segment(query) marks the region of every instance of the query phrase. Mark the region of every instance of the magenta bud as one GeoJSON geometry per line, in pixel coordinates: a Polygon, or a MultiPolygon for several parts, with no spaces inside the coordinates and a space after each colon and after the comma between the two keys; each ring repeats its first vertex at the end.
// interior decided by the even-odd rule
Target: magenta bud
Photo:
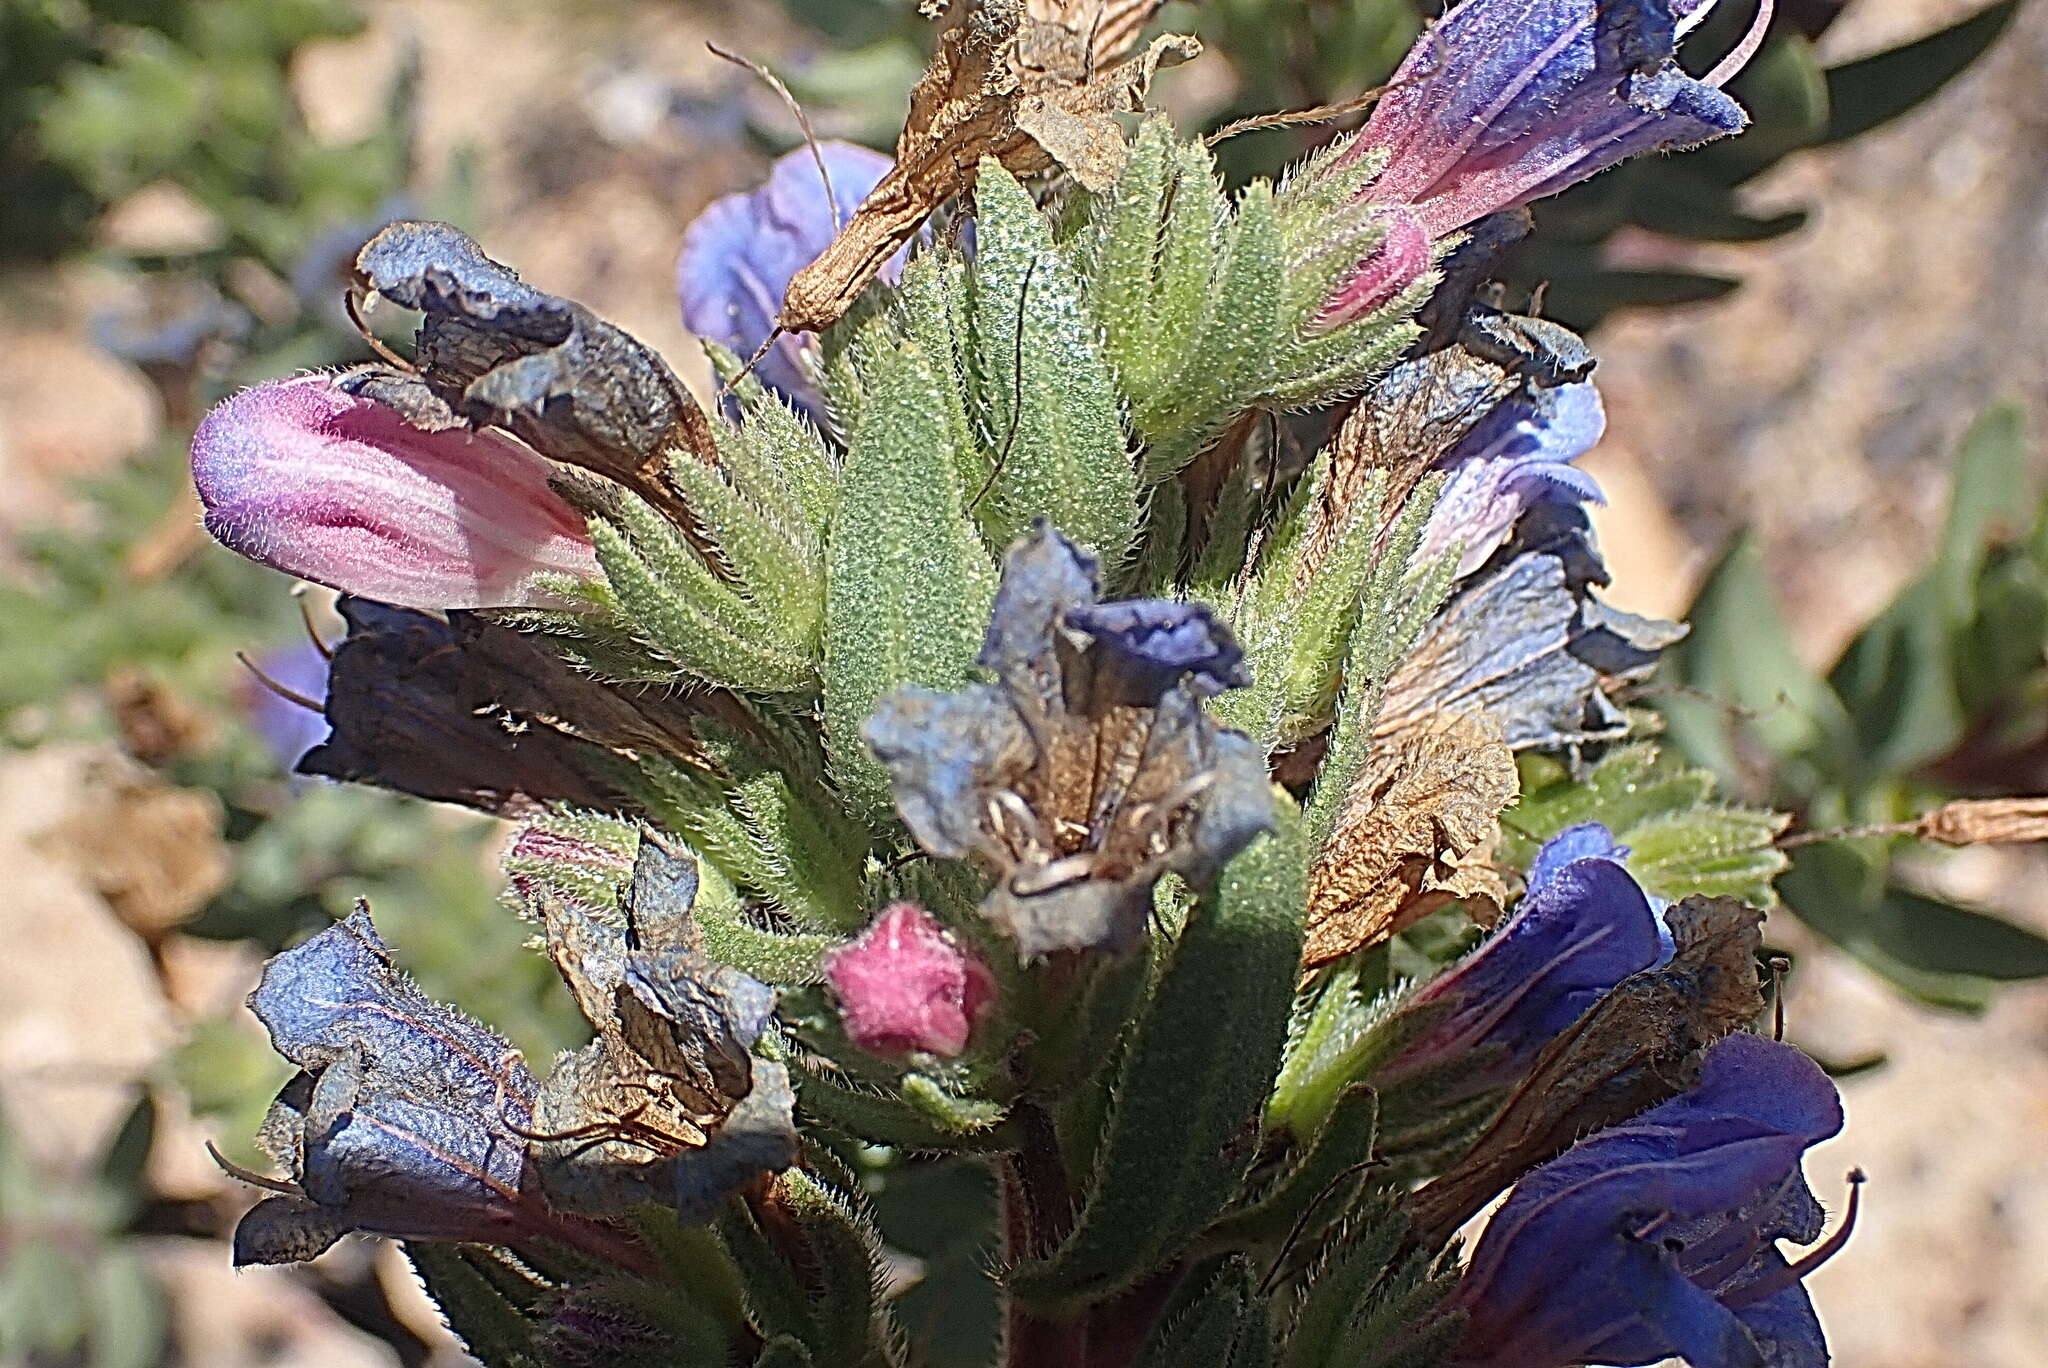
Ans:
{"type": "Polygon", "coordinates": [[[315,374],[262,385],[226,399],[205,417],[192,439],[192,470],[208,531],[228,548],[274,569],[381,602],[424,610],[490,607],[572,607],[541,583],[547,575],[592,579],[600,573],[583,520],[549,485],[553,465],[511,439],[490,430],[423,431],[383,404],[345,393],[330,376],[315,374]]]}
{"type": "Polygon", "coordinates": [[[863,1050],[885,1057],[901,1057],[917,1051],[951,1058],[964,1050],[972,1028],[989,1004],[996,986],[990,972],[917,905],[901,901],[887,908],[858,938],[827,956],[824,974],[839,998],[843,1024],[850,1039],[863,1050]]]}
{"type": "Polygon", "coordinates": [[[1399,207],[1384,211],[1385,234],[1326,303],[1310,330],[1323,333],[1356,321],[1374,313],[1422,277],[1430,268],[1433,250],[1430,235],[1414,213],[1399,207]]]}

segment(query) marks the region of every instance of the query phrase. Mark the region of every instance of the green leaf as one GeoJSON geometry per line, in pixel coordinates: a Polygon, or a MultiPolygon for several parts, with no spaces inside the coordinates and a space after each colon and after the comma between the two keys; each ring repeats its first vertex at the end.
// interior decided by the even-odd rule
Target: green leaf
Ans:
{"type": "Polygon", "coordinates": [[[2048,978],[2048,940],[2003,920],[1906,889],[1891,879],[1887,861],[1847,842],[1831,841],[1800,848],[1780,882],[1780,894],[1808,925],[1917,998],[1939,1006],[1976,1011],[1986,1004],[1990,982],[2048,978]]]}
{"type": "Polygon", "coordinates": [[[2020,539],[2035,509],[2028,476],[2028,447],[2024,411],[2010,401],[1989,406],[1975,421],[1961,442],[1951,500],[1933,572],[1939,585],[1939,599],[1948,622],[1961,627],[1975,615],[1977,583],[1995,545],[2020,539]]]}
{"type": "Polygon", "coordinates": [[[1073,1233],[1051,1256],[1012,1268],[1007,1281],[1014,1294],[1037,1303],[1066,1308],[1112,1296],[1174,1256],[1212,1222],[1235,1191],[1251,1156],[1249,1143],[1285,1039],[1287,1010],[1300,957],[1307,860],[1302,825],[1289,800],[1276,792],[1279,828],[1233,860],[1195,909],[1171,950],[1121,1063],[1115,1101],[1073,1233]]]}
{"type": "Polygon", "coordinates": [[[823,702],[826,751],[833,779],[853,813],[873,825],[885,821],[892,809],[887,776],[868,753],[860,730],[884,692],[906,682],[945,688],[962,682],[976,655],[994,590],[994,567],[965,514],[959,464],[952,452],[941,383],[920,347],[906,338],[872,365],[869,391],[843,467],[841,508],[830,535],[823,702]]]}
{"type": "Polygon", "coordinates": [[[1241,1256],[1228,1256],[1196,1268],[1184,1278],[1139,1351],[1134,1368],[1248,1368],[1271,1361],[1271,1333],[1266,1314],[1266,1301],[1255,1287],[1251,1267],[1241,1256]]]}
{"type": "Polygon", "coordinates": [[[1700,151],[1693,160],[1694,171],[1732,183],[1745,180],[1776,164],[1790,153],[1808,147],[1821,137],[1829,119],[1831,90],[1809,40],[1799,34],[1781,31],[1773,35],[1751,63],[1730,83],[1729,91],[1753,116],[1752,126],[1738,137],[1721,140],[1700,151]]]}
{"type": "Polygon", "coordinates": [[[1692,631],[1663,657],[1663,678],[1686,689],[1657,700],[1673,738],[1690,757],[1716,772],[1728,790],[1744,793],[1763,791],[1772,775],[1788,794],[1810,793],[1825,776],[1842,776],[1851,766],[1853,728],[1839,697],[1798,659],[1755,540],[1745,533],[1734,540],[1702,586],[1687,616],[1692,631]]]}
{"type": "Polygon", "coordinates": [[[1966,723],[1953,672],[1954,633],[1942,601],[1939,575],[1929,575],[1909,586],[1851,642],[1830,674],[1828,681],[1849,711],[1857,739],[1857,765],[1846,777],[1853,783],[1867,783],[1913,768],[1943,753],[1962,737],[1966,723]]]}
{"type": "Polygon", "coordinates": [[[1268,1189],[1218,1222],[1211,1234],[1232,1245],[1276,1242],[1289,1237],[1313,1238],[1321,1228],[1341,1217],[1367,1180],[1361,1166],[1372,1160],[1379,1113],[1378,1100],[1371,1088],[1357,1085],[1344,1090],[1310,1141],[1296,1151],[1291,1165],[1274,1180],[1268,1189]]]}
{"type": "Polygon", "coordinates": [[[1500,857],[1509,864],[1526,868],[1541,842],[1572,825],[1593,820],[1605,824],[1630,851],[1626,865],[1648,892],[1676,901],[1692,895],[1733,896],[1760,907],[1774,903],[1773,882],[1788,862],[1774,842],[1789,820],[1784,814],[1723,803],[1713,798],[1713,775],[1684,765],[1676,753],[1647,743],[1615,749],[1582,777],[1575,778],[1557,761],[1529,754],[1521,757],[1522,797],[1508,815],[1500,857]]]}
{"type": "Polygon", "coordinates": [[[1975,62],[2001,34],[2018,11],[2018,0],[2003,0],[1950,27],[1913,42],[1826,70],[1829,117],[1818,141],[1825,145],[1855,137],[1922,103],[1975,62]]]}
{"type": "Polygon", "coordinates": [[[976,255],[970,279],[976,384],[982,429],[1000,467],[989,493],[988,531],[1002,545],[1025,533],[1034,517],[1046,517],[1072,539],[1094,551],[1113,572],[1122,566],[1138,521],[1137,478],[1125,444],[1112,375],[1098,347],[1080,283],[1066,257],[1054,247],[1049,222],[1020,184],[993,159],[984,159],[977,184],[976,255]]]}
{"type": "Polygon", "coordinates": [[[490,1368],[533,1368],[540,1363],[526,1310],[538,1304],[548,1289],[507,1255],[478,1247],[409,1242],[401,1246],[447,1323],[469,1354],[490,1368]]]}

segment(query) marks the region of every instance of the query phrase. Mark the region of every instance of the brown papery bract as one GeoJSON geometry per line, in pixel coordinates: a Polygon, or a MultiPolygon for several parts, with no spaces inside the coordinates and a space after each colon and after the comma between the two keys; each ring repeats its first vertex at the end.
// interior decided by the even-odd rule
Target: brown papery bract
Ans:
{"type": "Polygon", "coordinates": [[[824,253],[791,280],[775,325],[786,332],[820,332],[841,318],[882,268],[943,202],[972,190],[982,158],[991,157],[1020,177],[1058,166],[1091,191],[1106,190],[1122,166],[1127,149],[1114,114],[1142,109],[1153,73],[1199,54],[1200,44],[1190,36],[1162,35],[1141,55],[1124,59],[1159,0],[956,0],[947,11],[932,62],[913,89],[893,166],[824,253]]]}

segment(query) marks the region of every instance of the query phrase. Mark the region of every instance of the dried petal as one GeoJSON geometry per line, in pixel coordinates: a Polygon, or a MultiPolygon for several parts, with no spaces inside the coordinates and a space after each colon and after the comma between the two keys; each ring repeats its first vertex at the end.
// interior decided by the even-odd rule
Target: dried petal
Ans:
{"type": "Polygon", "coordinates": [[[276,1100],[263,1134],[274,1157],[304,1195],[262,1203],[236,1237],[236,1262],[280,1262],[313,1257],[345,1231],[358,1230],[401,1238],[513,1243],[554,1225],[532,1182],[523,1130],[531,1123],[536,1083],[507,1041],[452,1009],[430,1000],[395,967],[361,905],[350,917],[271,961],[249,1004],[268,1029],[274,1048],[301,1069],[276,1100]]]}
{"type": "MultiPolygon", "coordinates": [[[[452,621],[355,598],[344,598],[339,605],[350,630],[331,661],[325,709],[332,734],[300,760],[297,772],[390,788],[422,797],[504,814],[550,800],[590,807],[616,807],[625,801],[606,776],[608,755],[600,747],[547,726],[538,712],[513,720],[495,715],[507,690],[538,691],[568,668],[544,647],[506,629],[458,614],[452,621]],[[505,667],[514,660],[526,668],[517,672],[505,667]]],[[[580,690],[604,694],[602,686],[581,678],[580,690]]]]}
{"type": "Polygon", "coordinates": [[[1247,737],[1219,728],[1201,711],[1200,698],[1241,677],[1241,652],[1226,628],[1202,605],[1163,601],[1097,605],[1097,564],[1043,523],[1010,551],[979,660],[999,681],[946,694],[908,686],[886,696],[864,729],[868,744],[894,780],[898,808],[920,845],[942,857],[975,859],[999,877],[981,910],[1011,933],[1026,957],[1075,948],[1130,949],[1141,938],[1154,884],[1169,869],[1203,882],[1272,821],[1271,793],[1263,756],[1247,737]]]}
{"type": "Polygon", "coordinates": [[[246,390],[212,409],[193,436],[192,470],[210,532],[232,550],[287,573],[385,602],[430,609],[518,606],[573,607],[545,583],[551,575],[592,580],[599,571],[583,520],[549,485],[555,469],[528,450],[495,434],[420,430],[386,406],[352,395],[332,375],[307,375],[246,390]]]}
{"type": "Polygon", "coordinates": [[[1462,869],[1484,860],[1498,831],[1498,814],[1519,792],[1513,756],[1482,718],[1464,715],[1450,717],[1435,728],[1401,736],[1377,751],[1347,797],[1329,841],[1311,869],[1307,909],[1305,967],[1313,968],[1382,941],[1460,895],[1504,897],[1504,888],[1459,877],[1462,869]]]}
{"type": "Polygon", "coordinates": [[[1574,505],[1538,503],[1524,515],[1513,538],[1480,573],[1459,588],[1392,676],[1375,727],[1376,738],[1396,736],[1446,711],[1481,711],[1498,727],[1510,748],[1566,748],[1625,735],[1627,720],[1607,696],[1606,687],[1647,675],[1661,651],[1684,635],[1684,626],[1621,613],[1593,597],[1590,589],[1608,578],[1591,546],[1585,515],[1574,505]]]}
{"type": "Polygon", "coordinates": [[[2020,843],[2048,840],[2048,797],[1954,800],[1920,817],[1914,832],[1920,837],[1954,846],[1996,843],[2020,843]]]}
{"type": "Polygon", "coordinates": [[[1122,164],[1124,143],[1113,115],[1141,108],[1156,69],[1192,58],[1201,48],[1192,37],[1162,36],[1140,56],[1115,62],[1134,40],[1151,5],[1124,0],[1032,0],[953,0],[930,65],[911,92],[909,111],[893,164],[829,248],[791,280],[775,323],[789,332],[819,332],[835,323],[941,203],[972,190],[982,158],[993,158],[1015,176],[1038,172],[1057,162],[1090,189],[1104,189],[1122,164]]]}
{"type": "Polygon", "coordinates": [[[663,473],[669,459],[681,451],[715,464],[717,449],[706,414],[655,352],[577,303],[539,291],[490,258],[466,235],[446,223],[391,223],[364,247],[357,261],[358,286],[425,314],[417,334],[419,379],[464,422],[505,427],[542,454],[614,479],[678,522],[685,514],[663,473]]]}

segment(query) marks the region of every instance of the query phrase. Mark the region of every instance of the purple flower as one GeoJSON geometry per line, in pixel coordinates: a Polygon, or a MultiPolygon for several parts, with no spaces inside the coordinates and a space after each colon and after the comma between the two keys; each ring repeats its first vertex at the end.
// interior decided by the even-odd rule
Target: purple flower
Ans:
{"type": "Polygon", "coordinates": [[[917,1051],[952,1058],[964,1050],[974,1024],[990,1003],[996,985],[989,971],[916,904],[901,901],[885,910],[858,938],[826,957],[825,976],[837,995],[847,1036],[859,1047],[879,1056],[899,1058],[917,1051]]]}
{"type": "Polygon", "coordinates": [[[1459,578],[1474,573],[1505,542],[1524,513],[1536,502],[1605,503],[1597,482],[1570,463],[1593,447],[1604,432],[1605,416],[1599,393],[1589,380],[1550,387],[1527,385],[1515,396],[1501,402],[1434,465],[1448,479],[1427,526],[1419,554],[1431,558],[1460,545],[1459,578]]]}
{"type": "Polygon", "coordinates": [[[252,661],[256,674],[245,677],[237,689],[251,725],[269,749],[283,771],[290,773],[307,752],[326,740],[332,729],[321,707],[312,708],[281,694],[273,684],[317,705],[325,701],[329,677],[329,659],[311,639],[293,645],[264,652],[252,661]]]}
{"type": "Polygon", "coordinates": [[[377,601],[421,609],[570,605],[543,582],[549,577],[595,578],[599,571],[583,519],[550,487],[553,465],[498,432],[452,428],[432,433],[410,425],[392,408],[344,392],[329,375],[307,375],[246,390],[215,407],[200,424],[192,443],[192,471],[209,532],[230,549],[270,567],[377,601]]]}
{"type": "Polygon", "coordinates": [[[1387,158],[1367,193],[1375,203],[1410,206],[1431,239],[1504,208],[1552,195],[1636,154],[1688,147],[1737,132],[1748,122],[1742,109],[1719,89],[1746,61],[1762,37],[1760,26],[1704,81],[1687,76],[1672,59],[1680,36],[1704,18],[1714,0],[1465,0],[1419,38],[1356,140],[1336,165],[1379,154],[1387,158]]]}
{"type": "Polygon", "coordinates": [[[1501,930],[1463,961],[1413,994],[1397,1015],[1423,1025],[1374,1070],[1372,1081],[1384,1088],[1427,1072],[1460,1069],[1447,1083],[1450,1093],[1463,1098],[1508,1085],[1521,1077],[1539,1052],[1626,977],[1656,964],[1661,955],[1657,923],[1645,894],[1616,859],[1606,829],[1590,824],[1567,831],[1546,844],[1532,867],[1528,892],[1501,930]]]}
{"type": "Polygon", "coordinates": [[[865,729],[867,744],[893,779],[897,808],[923,848],[944,858],[974,858],[998,877],[981,910],[1012,933],[1026,958],[1071,949],[1129,950],[1142,938],[1153,885],[1169,869],[1201,883],[1272,823],[1271,789],[1261,749],[1241,734],[1220,727],[1201,710],[1200,700],[1243,681],[1242,652],[1227,628],[1203,605],[1161,599],[1101,604],[1098,564],[1044,523],[1010,549],[979,660],[997,681],[946,694],[908,685],[884,697],[865,729]]]}
{"type": "Polygon", "coordinates": [[[249,1004],[268,1029],[274,1048],[301,1069],[278,1096],[260,1138],[273,1159],[292,1173],[292,1181],[255,1180],[284,1194],[260,1202],[244,1219],[234,1236],[237,1263],[276,1263],[312,1258],[349,1230],[400,1238],[511,1243],[556,1227],[533,1179],[522,1129],[532,1126],[535,1080],[507,1041],[449,1007],[432,1001],[395,967],[361,905],[349,918],[271,960],[249,1004]]]}
{"type": "MultiPolygon", "coordinates": [[[[829,141],[817,144],[830,178],[830,198],[810,149],[795,149],[774,162],[768,181],[756,190],[727,195],[708,206],[685,231],[676,278],[685,326],[698,336],[722,345],[745,361],[769,338],[791,278],[826,249],[844,223],[893,164],[889,157],[851,143],[829,141]]],[[[807,369],[806,348],[816,345],[802,336],[785,333],[754,370],[766,385],[815,417],[821,405],[807,369]]],[[[901,253],[880,273],[893,282],[901,268],[901,253]]]]}
{"type": "Polygon", "coordinates": [[[1808,1244],[1818,1237],[1824,1219],[1799,1167],[1805,1149],[1839,1131],[1843,1118],[1834,1087],[1819,1067],[1792,1048],[1755,1035],[1733,1034],[1709,1048],[1696,1086],[1623,1124],[1600,1131],[1524,1177],[1484,1230],[1452,1304],[1467,1316],[1454,1368],[1553,1368],[1586,1362],[1640,1366],[1678,1355],[1694,1368],[1823,1368],[1828,1352],[1800,1279],[1819,1259],[1790,1266],[1775,1245],[1780,1238],[1808,1244]]]}

